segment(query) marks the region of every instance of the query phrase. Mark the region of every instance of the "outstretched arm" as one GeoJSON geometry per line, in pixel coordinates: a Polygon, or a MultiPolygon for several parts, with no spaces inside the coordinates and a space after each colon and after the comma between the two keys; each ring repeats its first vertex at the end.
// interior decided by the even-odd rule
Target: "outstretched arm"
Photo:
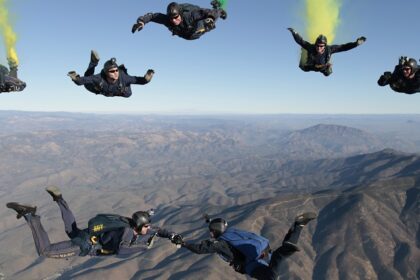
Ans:
{"type": "Polygon", "coordinates": [[[132,33],[135,33],[136,31],[140,31],[143,29],[144,25],[152,21],[153,22],[167,26],[169,26],[169,19],[167,15],[160,13],[148,13],[143,16],[140,16],[135,23],[132,28],[132,33]]]}
{"type": "Polygon", "coordinates": [[[126,82],[128,85],[131,84],[139,84],[143,85],[149,83],[151,80],[154,74],[154,70],[150,69],[149,69],[143,77],[131,76],[127,74],[122,74],[125,75],[126,82]]]}
{"type": "Polygon", "coordinates": [[[100,75],[86,76],[80,76],[76,73],[75,72],[71,72],[68,74],[75,84],[80,85],[96,84],[100,83],[101,79],[100,75]]]}
{"type": "Polygon", "coordinates": [[[194,253],[198,254],[202,254],[219,253],[220,249],[220,242],[209,240],[204,240],[198,244],[193,244],[185,242],[182,246],[183,247],[189,250],[194,253]]]}
{"type": "Polygon", "coordinates": [[[158,237],[165,238],[169,238],[169,239],[175,235],[176,234],[172,232],[165,229],[160,228],[157,227],[153,229],[156,231],[158,237]]]}
{"type": "Polygon", "coordinates": [[[130,228],[125,228],[122,236],[120,244],[118,250],[117,255],[125,255],[132,254],[140,252],[147,250],[148,246],[147,241],[150,236],[137,236],[137,238],[133,241],[134,236],[133,234],[133,230],[130,228]]]}
{"type": "Polygon", "coordinates": [[[140,16],[137,21],[141,21],[145,24],[149,23],[151,21],[159,24],[163,24],[165,25],[169,23],[169,19],[167,15],[160,13],[148,13],[143,16],[140,16]]]}
{"type": "Polygon", "coordinates": [[[366,41],[366,38],[362,36],[363,37],[359,37],[355,42],[351,42],[346,44],[338,45],[332,45],[330,46],[331,50],[331,53],[334,53],[346,51],[350,50],[362,44],[366,41]]]}
{"type": "Polygon", "coordinates": [[[309,50],[311,47],[313,45],[303,39],[293,28],[288,28],[288,30],[292,33],[293,37],[297,44],[298,44],[303,48],[307,50],[309,50]]]}

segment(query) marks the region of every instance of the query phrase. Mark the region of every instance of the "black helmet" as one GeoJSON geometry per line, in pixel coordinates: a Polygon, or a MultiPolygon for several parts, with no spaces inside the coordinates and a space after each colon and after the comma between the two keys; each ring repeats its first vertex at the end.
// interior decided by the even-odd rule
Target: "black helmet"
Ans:
{"type": "Polygon", "coordinates": [[[212,233],[213,232],[215,238],[216,238],[223,234],[227,228],[227,223],[224,219],[220,218],[215,218],[217,219],[211,219],[211,221],[209,223],[209,229],[212,233]]]}
{"type": "Polygon", "coordinates": [[[111,58],[111,59],[105,62],[104,65],[103,69],[105,72],[109,70],[110,69],[114,68],[118,68],[118,63],[117,65],[116,60],[115,58],[111,58]]]}
{"type": "Polygon", "coordinates": [[[315,44],[325,44],[326,46],[327,42],[327,37],[321,34],[317,37],[315,44]]]}
{"type": "Polygon", "coordinates": [[[411,69],[411,73],[415,73],[417,70],[418,64],[417,66],[417,61],[415,59],[411,58],[407,60],[406,59],[403,65],[403,67],[410,67],[411,69]]]}
{"type": "Polygon", "coordinates": [[[169,4],[167,8],[167,16],[171,17],[169,18],[174,18],[181,14],[181,8],[179,4],[175,2],[173,2],[169,4]]]}
{"type": "Polygon", "coordinates": [[[133,212],[132,218],[134,225],[136,228],[137,229],[141,229],[144,225],[152,223],[151,222],[151,217],[149,212],[143,211],[138,211],[134,213],[133,212]]]}

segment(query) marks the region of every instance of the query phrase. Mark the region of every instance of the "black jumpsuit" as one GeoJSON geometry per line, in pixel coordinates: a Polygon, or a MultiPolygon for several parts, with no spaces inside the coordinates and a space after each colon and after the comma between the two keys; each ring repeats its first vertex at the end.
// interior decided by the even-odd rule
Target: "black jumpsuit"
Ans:
{"type": "Polygon", "coordinates": [[[90,91],[96,94],[100,94],[105,96],[110,97],[118,96],[127,98],[132,95],[131,84],[139,84],[143,85],[148,83],[149,81],[144,77],[131,76],[126,73],[123,68],[119,67],[119,76],[118,80],[114,83],[109,83],[106,78],[105,74],[103,71],[99,74],[93,75],[96,64],[91,62],[83,77],[77,77],[74,83],[78,85],[83,85],[90,91]]]}
{"type": "Polygon", "coordinates": [[[168,231],[158,228],[154,228],[145,235],[134,235],[133,228],[128,227],[120,229],[116,231],[109,232],[102,236],[99,242],[103,246],[94,246],[90,241],[87,229],[79,230],[74,216],[68,205],[64,199],[58,199],[57,203],[60,209],[66,233],[71,240],[63,241],[51,244],[48,235],[43,227],[41,223],[40,216],[30,214],[23,216],[31,229],[38,255],[50,258],[66,258],[79,255],[82,256],[88,254],[92,256],[103,255],[114,255],[121,256],[140,252],[146,250],[148,245],[148,241],[152,235],[156,233],[158,237],[169,238],[173,234],[168,231]]]}
{"type": "Polygon", "coordinates": [[[389,72],[385,72],[378,80],[378,85],[383,86],[389,85],[394,91],[402,93],[410,94],[414,94],[420,92],[420,71],[417,70],[413,78],[409,79],[403,76],[402,69],[401,65],[397,65],[395,68],[393,73],[389,72]]]}
{"type": "Polygon", "coordinates": [[[237,250],[226,241],[218,239],[205,240],[198,244],[192,244],[186,243],[181,245],[196,254],[202,254],[217,253],[224,260],[230,263],[230,264],[237,272],[248,275],[256,279],[267,280],[278,280],[280,276],[281,263],[283,259],[293,254],[284,244],[287,242],[297,244],[302,228],[303,227],[294,223],[284,238],[282,246],[275,250],[268,259],[264,258],[248,263],[244,263],[245,257],[237,250]]]}
{"type": "Polygon", "coordinates": [[[308,42],[304,40],[297,32],[292,33],[294,39],[303,49],[307,51],[308,56],[306,61],[301,61],[299,67],[304,71],[314,71],[323,73],[325,76],[329,76],[333,72],[330,63],[329,65],[330,59],[332,54],[336,53],[350,50],[358,46],[357,42],[351,42],[346,44],[338,45],[326,45],[325,50],[322,54],[318,54],[316,50],[316,45],[308,42]]]}
{"type": "MultiPolygon", "coordinates": [[[[205,19],[211,18],[215,21],[221,16],[222,11],[218,9],[206,9],[195,6],[193,9],[186,11],[181,12],[182,22],[177,26],[171,24],[170,19],[166,14],[158,13],[148,13],[145,15],[138,18],[138,21],[142,21],[145,25],[149,22],[153,22],[164,25],[171,31],[173,35],[176,35],[187,40],[193,40],[197,39],[207,32],[214,28],[209,26],[205,23],[205,19]]],[[[183,5],[181,3],[181,11],[183,5]]],[[[193,5],[187,5],[191,7],[193,5]]]]}
{"type": "Polygon", "coordinates": [[[10,73],[6,66],[0,65],[0,92],[2,92],[21,91],[25,89],[26,85],[26,83],[17,78],[17,68],[10,68],[10,73]]]}

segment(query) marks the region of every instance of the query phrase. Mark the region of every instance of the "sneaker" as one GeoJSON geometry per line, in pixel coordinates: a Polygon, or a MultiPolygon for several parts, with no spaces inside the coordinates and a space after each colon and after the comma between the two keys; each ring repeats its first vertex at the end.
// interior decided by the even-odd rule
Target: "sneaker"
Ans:
{"type": "Polygon", "coordinates": [[[9,208],[15,210],[17,213],[17,219],[19,219],[23,216],[28,214],[35,215],[36,211],[36,206],[35,206],[20,204],[16,202],[10,202],[6,204],[7,208],[9,208]]]}
{"type": "Polygon", "coordinates": [[[54,186],[47,186],[45,190],[51,195],[54,201],[56,201],[60,199],[62,199],[62,195],[61,192],[58,187],[54,186]]]}
{"type": "Polygon", "coordinates": [[[304,226],[312,220],[316,218],[317,216],[317,214],[313,212],[308,212],[297,216],[295,220],[295,222],[297,225],[304,226]]]}
{"type": "Polygon", "coordinates": [[[100,59],[99,55],[95,50],[91,50],[91,63],[98,64],[98,63],[100,59]]]}

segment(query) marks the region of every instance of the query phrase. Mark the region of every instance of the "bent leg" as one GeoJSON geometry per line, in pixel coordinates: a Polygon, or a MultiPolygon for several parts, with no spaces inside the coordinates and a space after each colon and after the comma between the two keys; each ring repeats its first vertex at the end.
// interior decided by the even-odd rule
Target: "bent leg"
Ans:
{"type": "Polygon", "coordinates": [[[299,238],[303,227],[299,225],[295,222],[289,230],[284,238],[283,243],[284,245],[286,241],[294,244],[297,244],[299,238]]]}
{"type": "Polygon", "coordinates": [[[70,240],[52,244],[50,242],[48,235],[42,225],[40,220],[40,216],[28,214],[23,216],[31,229],[35,245],[38,255],[53,258],[65,258],[78,255],[80,251],[79,246],[75,246],[70,240]]]}
{"type": "Polygon", "coordinates": [[[263,280],[278,280],[280,279],[280,275],[277,272],[277,270],[274,270],[269,267],[268,266],[258,262],[258,266],[257,264],[256,266],[249,275],[253,278],[263,280]]]}
{"type": "MultiPolygon", "coordinates": [[[[99,63],[95,62],[91,61],[87,69],[84,74],[85,77],[89,76],[93,76],[95,71],[95,69],[98,64],[99,63]]],[[[91,84],[87,84],[83,86],[89,91],[96,94],[99,94],[100,92],[96,87],[95,85],[91,84]]]]}
{"type": "Polygon", "coordinates": [[[300,236],[303,227],[299,225],[295,222],[289,230],[285,237],[281,246],[273,252],[269,266],[272,271],[273,275],[280,275],[281,266],[282,260],[290,256],[298,250],[296,245],[300,236]]]}
{"type": "Polygon", "coordinates": [[[77,227],[77,224],[75,218],[66,201],[62,198],[61,198],[56,201],[60,209],[65,228],[65,231],[69,237],[70,239],[74,238],[78,236],[81,230],[77,227]]]}
{"type": "Polygon", "coordinates": [[[89,64],[87,69],[84,74],[85,77],[89,76],[93,76],[95,71],[95,69],[98,64],[99,63],[92,62],[92,60],[89,64]]]}

